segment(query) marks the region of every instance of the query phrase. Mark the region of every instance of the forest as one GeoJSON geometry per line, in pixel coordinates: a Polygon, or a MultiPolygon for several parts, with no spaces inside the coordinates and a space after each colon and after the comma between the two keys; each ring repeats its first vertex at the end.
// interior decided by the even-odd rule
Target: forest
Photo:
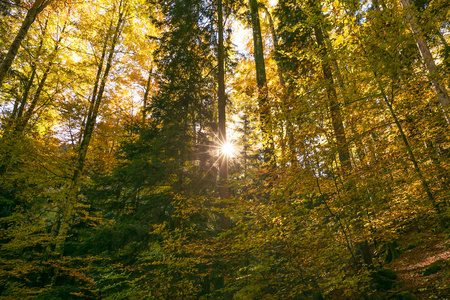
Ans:
{"type": "Polygon", "coordinates": [[[450,0],[0,0],[0,299],[352,299],[450,299],[450,0]]]}

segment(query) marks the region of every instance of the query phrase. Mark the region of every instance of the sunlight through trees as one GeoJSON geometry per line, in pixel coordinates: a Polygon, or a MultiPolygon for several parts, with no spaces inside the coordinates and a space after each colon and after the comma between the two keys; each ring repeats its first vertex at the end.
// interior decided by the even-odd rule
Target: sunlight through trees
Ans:
{"type": "Polygon", "coordinates": [[[450,52],[449,4],[445,1],[429,0],[326,1],[302,0],[102,0],[96,1],[0,0],[0,230],[0,299],[444,299],[449,296],[450,172],[449,96],[450,52]]]}

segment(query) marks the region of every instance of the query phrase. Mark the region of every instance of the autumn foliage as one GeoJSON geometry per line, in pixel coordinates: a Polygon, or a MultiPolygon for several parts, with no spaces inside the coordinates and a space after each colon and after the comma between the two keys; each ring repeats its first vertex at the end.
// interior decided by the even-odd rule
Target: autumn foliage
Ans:
{"type": "Polygon", "coordinates": [[[5,1],[0,3],[0,299],[444,299],[449,296],[450,172],[450,88],[449,5],[441,0],[316,1],[196,0],[5,1]]]}

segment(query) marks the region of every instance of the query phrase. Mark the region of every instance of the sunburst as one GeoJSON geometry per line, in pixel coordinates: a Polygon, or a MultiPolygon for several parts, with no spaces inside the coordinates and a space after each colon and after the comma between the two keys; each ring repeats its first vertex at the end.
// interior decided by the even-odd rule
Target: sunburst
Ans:
{"type": "Polygon", "coordinates": [[[221,144],[219,150],[221,155],[223,155],[229,157],[234,157],[236,154],[236,148],[234,144],[228,141],[224,142],[226,143],[221,144]]]}

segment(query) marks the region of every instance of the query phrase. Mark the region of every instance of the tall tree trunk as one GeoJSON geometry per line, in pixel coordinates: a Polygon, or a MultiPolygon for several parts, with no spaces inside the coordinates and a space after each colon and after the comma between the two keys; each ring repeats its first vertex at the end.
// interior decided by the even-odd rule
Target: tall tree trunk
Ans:
{"type": "MultiPolygon", "coordinates": [[[[222,0],[217,0],[218,26],[218,128],[219,148],[227,142],[226,129],[226,105],[225,82],[225,55],[224,50],[223,5],[222,0]]],[[[220,150],[219,153],[219,192],[221,200],[229,197],[228,188],[228,156],[220,150]]],[[[226,269],[220,261],[215,269],[220,270],[218,274],[214,275],[212,279],[214,289],[219,290],[224,289],[225,285],[226,269]]],[[[231,220],[223,213],[219,213],[220,225],[222,230],[228,230],[231,226],[231,220]]],[[[232,295],[227,292],[222,292],[221,298],[225,300],[232,299],[232,295]]],[[[223,202],[219,204],[220,208],[226,208],[226,204],[223,202]]]]}
{"type": "Polygon", "coordinates": [[[254,56],[256,72],[257,85],[260,90],[262,98],[260,101],[265,101],[267,98],[267,90],[263,90],[266,86],[267,81],[266,77],[265,68],[263,47],[261,30],[259,14],[258,8],[259,6],[257,0],[249,0],[251,17],[253,38],[254,50],[254,56]]]}
{"type": "MultiPolygon", "coordinates": [[[[225,83],[224,53],[223,20],[223,13],[222,0],[217,0],[218,20],[218,120],[219,140],[219,144],[222,145],[227,142],[226,131],[226,106],[225,83]]],[[[221,198],[228,198],[228,190],[227,186],[228,182],[228,156],[224,153],[220,153],[219,164],[219,185],[221,198]]]]}
{"type": "Polygon", "coordinates": [[[411,10],[411,6],[409,0],[400,0],[402,6],[406,12],[406,16],[410,26],[412,32],[415,37],[417,46],[422,57],[429,74],[430,81],[431,81],[436,92],[438,100],[441,105],[445,119],[448,125],[450,125],[450,114],[449,116],[450,102],[449,95],[445,87],[442,83],[434,60],[420,28],[416,19],[411,10]]]}
{"type": "MultiPolygon", "coordinates": [[[[101,77],[101,81],[98,87],[98,93],[96,93],[97,89],[97,84],[94,88],[94,91],[80,145],[78,151],[78,156],[75,163],[74,173],[73,174],[66,195],[66,202],[63,216],[61,219],[61,224],[57,236],[55,250],[58,253],[62,254],[65,241],[70,225],[70,221],[73,215],[78,191],[79,183],[84,166],[89,144],[91,139],[96,122],[98,111],[111,67],[112,67],[112,60],[115,53],[115,47],[119,38],[124,20],[125,13],[122,9],[122,1],[119,10],[119,17],[113,33],[112,40],[109,50],[105,69],[101,77]]],[[[106,49],[108,46],[108,41],[112,34],[107,33],[102,54],[106,53],[106,49]]],[[[101,74],[102,72],[103,61],[101,61],[99,65],[97,75],[101,74]]],[[[102,55],[102,59],[104,59],[105,55],[102,55]]]]}
{"type": "Polygon", "coordinates": [[[6,150],[3,154],[0,163],[0,176],[3,176],[9,166],[11,161],[13,148],[16,141],[16,137],[18,137],[16,129],[21,126],[21,122],[27,114],[25,111],[30,93],[37,73],[37,59],[39,61],[42,50],[48,22],[46,20],[40,40],[38,49],[35,54],[35,59],[31,63],[31,73],[24,90],[22,97],[21,97],[15,101],[13,111],[10,117],[5,121],[2,138],[0,140],[0,146],[6,150]]]}
{"type": "MultiPolygon", "coordinates": [[[[351,158],[344,127],[340,104],[338,100],[335,84],[333,77],[333,71],[330,62],[333,59],[330,59],[324,34],[323,34],[320,21],[316,22],[313,27],[321,57],[322,72],[326,81],[326,88],[328,96],[328,102],[332,124],[338,152],[339,160],[341,167],[341,171],[343,175],[345,190],[350,193],[350,197],[353,203],[357,201],[357,197],[351,190],[355,187],[355,183],[351,178],[347,177],[352,170],[351,158]]],[[[355,243],[361,258],[366,265],[373,265],[372,255],[369,244],[366,238],[362,237],[360,241],[355,243]]],[[[322,16],[321,8],[314,3],[310,2],[310,5],[317,17],[321,20],[322,16]]],[[[339,73],[339,84],[342,84],[343,96],[345,88],[339,73]]],[[[355,227],[362,231],[362,225],[356,222],[355,227]]],[[[358,208],[354,211],[355,215],[361,212],[361,208],[358,208]]]]}
{"type": "Polygon", "coordinates": [[[315,36],[322,56],[322,71],[326,81],[326,86],[328,97],[328,102],[334,134],[336,140],[339,159],[343,174],[348,174],[351,170],[350,152],[348,146],[344,129],[340,106],[334,84],[333,75],[329,60],[328,53],[320,24],[316,24],[314,27],[315,36]]]}
{"type": "Polygon", "coordinates": [[[22,42],[25,38],[27,34],[29,29],[34,22],[38,14],[48,5],[53,1],[51,0],[36,0],[28,11],[19,31],[16,36],[0,66],[0,86],[2,85],[5,78],[20,48],[22,42]]]}
{"type": "Polygon", "coordinates": [[[14,123],[16,123],[16,121],[21,119],[24,113],[25,109],[27,103],[31,88],[33,85],[37,70],[36,64],[32,62],[32,72],[26,86],[19,106],[15,116],[14,115],[15,119],[14,123]]]}
{"type": "Polygon", "coordinates": [[[17,121],[17,123],[14,129],[14,136],[21,136],[24,131],[26,126],[31,118],[33,114],[37,104],[46,82],[48,75],[50,72],[53,62],[50,62],[44,72],[32,101],[31,101],[29,106],[23,115],[17,121]]]}
{"type": "MultiPolygon", "coordinates": [[[[278,60],[276,60],[277,70],[280,86],[281,84],[283,92],[282,95],[282,110],[285,117],[286,124],[285,127],[285,137],[282,141],[281,149],[282,147],[282,157],[289,156],[289,161],[293,167],[296,163],[297,159],[296,147],[298,146],[295,140],[294,135],[294,128],[293,123],[290,116],[291,112],[290,106],[288,102],[289,97],[289,89],[286,88],[286,83],[283,77],[283,69],[278,60]]],[[[272,37],[273,49],[275,53],[279,53],[278,37],[272,17],[270,13],[265,5],[259,6],[263,9],[269,23],[270,32],[272,37]]]]}
{"type": "MultiPolygon", "coordinates": [[[[326,46],[330,52],[330,60],[333,73],[333,78],[335,78],[339,89],[342,100],[344,106],[349,104],[352,100],[351,95],[353,94],[348,92],[347,88],[342,75],[340,69],[338,62],[335,56],[335,52],[332,44],[329,37],[328,33],[323,31],[326,46]]],[[[363,151],[364,148],[359,138],[354,138],[354,142],[359,159],[362,160],[364,156],[363,151]]],[[[354,125],[355,117],[352,117],[348,124],[349,130],[354,137],[356,135],[356,131],[354,125]]]]}
{"type": "MultiPolygon", "coordinates": [[[[50,72],[59,49],[60,44],[62,39],[62,35],[56,42],[53,50],[49,57],[49,61],[40,81],[39,82],[38,86],[33,98],[23,116],[18,117],[17,123],[14,129],[14,136],[18,136],[22,135],[22,134],[30,120],[35,110],[37,104],[39,100],[47,79],[50,72]]],[[[61,30],[61,35],[64,33],[66,27],[66,23],[61,30]]]]}
{"type": "MultiPolygon", "coordinates": [[[[17,122],[17,120],[21,118],[26,105],[28,100],[29,93],[33,84],[36,74],[37,70],[36,61],[32,61],[31,66],[32,70],[31,75],[25,88],[22,98],[15,101],[14,108],[9,120],[7,120],[6,125],[4,131],[4,136],[7,136],[9,133],[14,131],[13,129],[17,122]]],[[[42,34],[40,38],[39,46],[35,56],[35,60],[39,59],[41,54],[42,49],[46,31],[48,23],[48,19],[47,19],[44,26],[42,34]]]]}
{"type": "MultiPolygon", "coordinates": [[[[274,24],[273,19],[270,13],[265,5],[261,5],[262,10],[263,9],[266,16],[269,22],[269,25],[272,38],[273,48],[274,52],[277,53],[279,52],[278,37],[274,24]]],[[[283,72],[281,67],[278,62],[276,62],[279,81],[280,85],[284,87],[285,87],[285,84],[283,76],[283,72]]]]}
{"type": "Polygon", "coordinates": [[[264,162],[268,163],[273,161],[273,143],[271,135],[270,120],[270,108],[268,102],[267,80],[266,77],[263,46],[259,14],[258,10],[259,6],[257,0],[249,0],[252,27],[254,50],[254,56],[258,93],[258,98],[260,114],[260,120],[263,134],[265,139],[264,144],[264,162]]]}

